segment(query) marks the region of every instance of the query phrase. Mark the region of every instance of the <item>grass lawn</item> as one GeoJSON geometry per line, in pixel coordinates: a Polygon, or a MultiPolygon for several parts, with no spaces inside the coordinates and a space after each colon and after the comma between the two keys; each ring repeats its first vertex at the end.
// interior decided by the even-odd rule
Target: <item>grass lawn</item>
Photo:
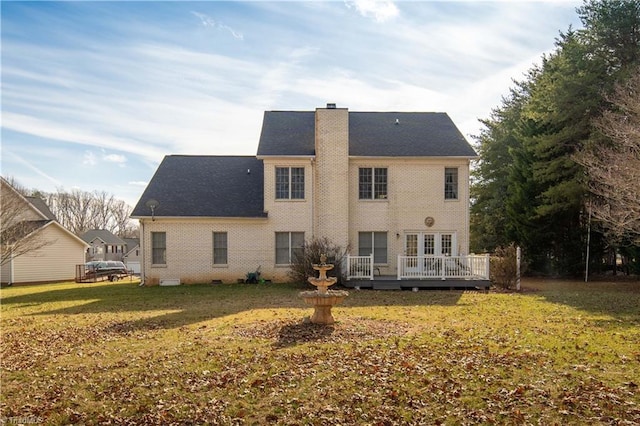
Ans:
{"type": "Polygon", "coordinates": [[[74,283],[5,288],[1,289],[1,418],[15,422],[15,418],[49,424],[493,424],[640,424],[640,283],[589,283],[528,280],[521,294],[444,291],[352,291],[343,304],[333,309],[336,325],[318,326],[301,321],[313,312],[297,295],[301,289],[291,285],[202,285],[146,288],[130,282],[83,284],[74,283]]]}

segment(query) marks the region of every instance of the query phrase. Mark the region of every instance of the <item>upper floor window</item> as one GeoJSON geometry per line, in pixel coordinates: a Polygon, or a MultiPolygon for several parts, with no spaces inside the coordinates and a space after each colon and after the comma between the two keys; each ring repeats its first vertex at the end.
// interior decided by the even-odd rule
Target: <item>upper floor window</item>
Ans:
{"type": "Polygon", "coordinates": [[[151,232],[152,248],[152,264],[157,265],[162,265],[166,264],[166,232],[151,232]]]}
{"type": "Polygon", "coordinates": [[[444,196],[445,200],[458,200],[458,168],[445,168],[444,185],[444,196]]]}
{"type": "Polygon", "coordinates": [[[276,187],[275,189],[276,199],[304,199],[305,185],[304,167],[277,167],[275,171],[275,181],[276,187]]]}
{"type": "Polygon", "coordinates": [[[227,245],[227,232],[213,232],[213,265],[227,265],[227,254],[228,250],[227,245]]]}
{"type": "Polygon", "coordinates": [[[359,168],[359,199],[387,199],[387,168],[359,168]]]}

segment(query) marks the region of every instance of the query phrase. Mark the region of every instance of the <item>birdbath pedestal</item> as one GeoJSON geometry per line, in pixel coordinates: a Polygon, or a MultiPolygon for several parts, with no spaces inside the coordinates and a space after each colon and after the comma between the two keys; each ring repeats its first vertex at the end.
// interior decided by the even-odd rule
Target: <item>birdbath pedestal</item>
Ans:
{"type": "Polygon", "coordinates": [[[317,324],[332,324],[335,322],[330,309],[335,305],[342,302],[348,295],[348,291],[330,290],[327,288],[336,283],[337,278],[333,277],[327,277],[326,272],[334,268],[334,264],[326,264],[326,255],[321,255],[321,264],[312,264],[313,269],[319,271],[319,278],[309,277],[308,281],[318,289],[314,291],[304,291],[298,295],[308,304],[314,306],[314,313],[310,319],[311,322],[317,324]]]}

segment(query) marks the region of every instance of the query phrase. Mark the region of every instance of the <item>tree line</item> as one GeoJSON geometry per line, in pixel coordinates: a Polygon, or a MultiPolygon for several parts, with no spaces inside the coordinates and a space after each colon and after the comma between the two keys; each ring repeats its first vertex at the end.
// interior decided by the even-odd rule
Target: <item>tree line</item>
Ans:
{"type": "Polygon", "coordinates": [[[76,189],[69,191],[58,189],[53,194],[34,189],[30,190],[19,184],[15,179],[10,177],[6,179],[21,195],[39,197],[45,202],[60,224],[79,237],[90,229],[105,229],[122,238],[138,237],[138,228],[129,217],[132,209],[127,203],[104,191],[83,191],[76,189]]]}
{"type": "Polygon", "coordinates": [[[473,251],[489,251],[515,243],[522,247],[531,271],[557,275],[583,273],[590,252],[593,267],[600,267],[607,253],[622,253],[640,263],[640,0],[586,0],[576,11],[584,27],[577,30],[570,27],[557,37],[554,51],[542,57],[540,65],[533,66],[513,87],[486,119],[481,120],[482,129],[475,139],[480,158],[472,174],[471,241],[473,251]]]}

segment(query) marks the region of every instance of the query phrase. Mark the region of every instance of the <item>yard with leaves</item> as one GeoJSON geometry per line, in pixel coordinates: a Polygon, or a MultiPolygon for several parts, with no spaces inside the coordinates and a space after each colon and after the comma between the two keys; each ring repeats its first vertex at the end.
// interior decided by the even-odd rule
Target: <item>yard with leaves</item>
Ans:
{"type": "Polygon", "coordinates": [[[281,284],[253,285],[201,285],[170,287],[138,287],[136,282],[81,284],[74,283],[5,288],[1,289],[2,379],[1,418],[30,418],[48,424],[461,424],[640,424],[640,282],[591,283],[527,280],[522,293],[439,291],[352,291],[343,304],[333,309],[336,325],[319,327],[302,321],[313,312],[298,296],[299,287],[281,284]]]}

